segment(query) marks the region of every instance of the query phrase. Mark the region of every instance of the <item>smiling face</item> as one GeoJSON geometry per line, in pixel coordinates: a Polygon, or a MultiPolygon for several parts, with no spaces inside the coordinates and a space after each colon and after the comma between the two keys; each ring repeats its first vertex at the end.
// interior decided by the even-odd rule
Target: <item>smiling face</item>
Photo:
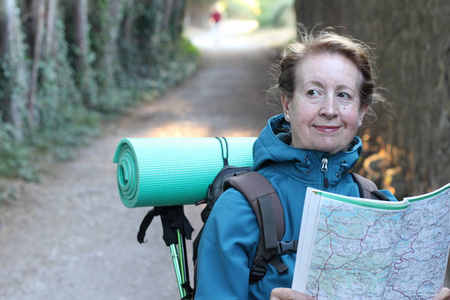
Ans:
{"type": "Polygon", "coordinates": [[[348,59],[342,55],[325,53],[306,57],[297,67],[295,89],[292,100],[283,96],[282,100],[285,116],[289,116],[292,133],[292,141],[291,146],[304,149],[317,150],[334,154],[340,151],[345,151],[355,135],[368,109],[368,105],[361,106],[360,102],[359,91],[362,79],[361,74],[355,65],[348,59]]]}

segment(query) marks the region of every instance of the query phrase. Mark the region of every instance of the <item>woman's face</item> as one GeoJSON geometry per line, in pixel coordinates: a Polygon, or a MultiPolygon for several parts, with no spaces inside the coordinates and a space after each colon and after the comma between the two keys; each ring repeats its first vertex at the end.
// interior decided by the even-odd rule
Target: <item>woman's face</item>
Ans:
{"type": "Polygon", "coordinates": [[[292,142],[291,146],[306,149],[317,150],[334,154],[340,151],[345,151],[355,135],[368,108],[368,104],[361,107],[359,93],[359,89],[362,78],[360,73],[354,64],[342,55],[336,54],[319,54],[305,58],[296,70],[296,87],[294,92],[293,99],[289,100],[283,96],[282,100],[284,112],[290,119],[292,134],[292,142]]]}

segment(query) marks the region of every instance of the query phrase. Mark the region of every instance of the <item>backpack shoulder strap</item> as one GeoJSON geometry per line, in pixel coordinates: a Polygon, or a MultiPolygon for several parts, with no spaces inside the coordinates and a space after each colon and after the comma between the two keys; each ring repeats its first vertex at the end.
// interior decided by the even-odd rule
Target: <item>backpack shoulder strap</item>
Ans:
{"type": "Polygon", "coordinates": [[[278,196],[271,183],[262,175],[257,172],[251,171],[239,176],[231,177],[224,183],[224,189],[234,187],[244,195],[255,213],[260,231],[260,236],[256,254],[250,272],[249,283],[256,283],[264,277],[266,272],[266,266],[269,262],[280,273],[285,272],[288,268],[278,255],[297,251],[297,241],[285,242],[280,242],[284,235],[285,227],[283,208],[278,196]]]}
{"type": "Polygon", "coordinates": [[[265,243],[265,247],[269,249],[278,247],[277,242],[281,240],[284,234],[285,226],[283,209],[278,196],[272,185],[264,176],[257,172],[253,171],[237,176],[231,177],[225,182],[224,190],[232,186],[244,195],[254,211],[260,228],[264,236],[265,243]]]}
{"type": "Polygon", "coordinates": [[[352,175],[353,179],[357,184],[358,185],[359,193],[361,198],[365,198],[372,199],[371,191],[376,190],[378,190],[376,184],[372,181],[356,173],[349,173],[352,175]]]}
{"type": "Polygon", "coordinates": [[[357,183],[359,191],[360,197],[363,198],[371,199],[384,200],[389,201],[388,197],[378,190],[378,188],[374,182],[356,173],[350,172],[352,176],[354,181],[357,183]]]}

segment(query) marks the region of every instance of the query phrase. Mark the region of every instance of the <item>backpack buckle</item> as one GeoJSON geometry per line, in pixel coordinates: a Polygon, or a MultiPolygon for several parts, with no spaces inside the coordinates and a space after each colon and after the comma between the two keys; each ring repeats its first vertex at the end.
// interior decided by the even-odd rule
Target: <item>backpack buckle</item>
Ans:
{"type": "Polygon", "coordinates": [[[266,267],[265,265],[253,264],[252,268],[250,270],[249,283],[252,284],[256,283],[262,279],[265,275],[266,273],[266,267]]]}
{"type": "Polygon", "coordinates": [[[298,252],[297,251],[298,240],[292,240],[290,241],[280,241],[278,242],[278,246],[277,248],[273,250],[274,254],[279,255],[294,253],[298,252]]]}

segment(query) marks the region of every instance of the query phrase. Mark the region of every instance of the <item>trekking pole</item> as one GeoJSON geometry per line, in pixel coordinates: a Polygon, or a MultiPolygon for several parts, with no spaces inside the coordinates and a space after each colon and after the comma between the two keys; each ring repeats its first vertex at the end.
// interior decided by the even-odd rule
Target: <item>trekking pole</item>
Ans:
{"type": "Polygon", "coordinates": [[[182,270],[182,276],[183,282],[182,286],[186,292],[185,298],[183,299],[188,300],[194,299],[193,298],[193,290],[190,284],[190,278],[187,255],[186,242],[186,237],[180,232],[178,232],[178,233],[179,255],[181,259],[180,263],[182,270]]]}
{"type": "Polygon", "coordinates": [[[170,247],[172,258],[173,263],[178,285],[179,292],[182,299],[191,299],[189,287],[189,279],[188,266],[186,260],[186,255],[185,240],[180,231],[181,230],[177,230],[177,234],[178,242],[177,244],[171,244],[170,247]]]}
{"type": "Polygon", "coordinates": [[[182,285],[184,281],[183,280],[182,272],[179,257],[177,246],[177,244],[170,244],[170,249],[172,257],[173,264],[175,272],[178,285],[178,289],[180,294],[181,299],[182,299],[186,296],[186,292],[182,285]]]}
{"type": "Polygon", "coordinates": [[[181,268],[181,277],[182,283],[186,282],[186,268],[184,252],[185,247],[184,241],[182,237],[181,233],[178,229],[177,231],[178,245],[177,249],[178,251],[180,270],[181,268]]]}
{"type": "Polygon", "coordinates": [[[160,216],[163,229],[163,240],[170,249],[174,268],[178,286],[179,293],[182,300],[187,300],[192,298],[192,289],[189,282],[188,268],[186,260],[185,238],[190,239],[193,229],[185,215],[184,216],[183,206],[168,206],[164,207],[155,207],[149,211],[142,221],[137,237],[139,243],[145,242],[144,240],[146,231],[155,216],[160,216]]]}

